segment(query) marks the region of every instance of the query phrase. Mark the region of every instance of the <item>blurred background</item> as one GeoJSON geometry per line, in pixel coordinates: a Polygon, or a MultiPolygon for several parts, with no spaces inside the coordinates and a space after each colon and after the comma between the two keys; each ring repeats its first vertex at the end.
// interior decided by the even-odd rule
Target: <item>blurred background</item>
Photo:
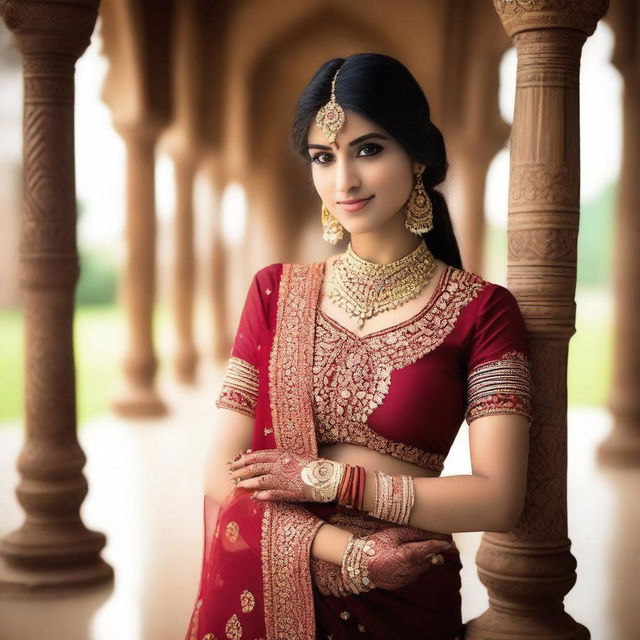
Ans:
{"type": "MultiPolygon", "coordinates": [[[[432,119],[443,131],[451,165],[444,191],[463,252],[465,267],[496,283],[506,284],[510,128],[514,111],[516,52],[490,2],[455,3],[397,0],[392,9],[384,2],[263,1],[150,3],[103,0],[90,44],[75,66],[75,144],[78,248],[81,270],[75,295],[74,338],[79,440],[88,459],[84,472],[91,486],[81,514],[87,526],[108,534],[103,557],[116,571],[116,585],[59,600],[42,599],[33,617],[33,600],[0,600],[0,638],[28,640],[47,630],[49,638],[175,638],[184,633],[197,587],[201,542],[201,462],[215,416],[214,404],[248,282],[256,270],[272,262],[321,260],[337,250],[322,241],[319,200],[303,163],[289,149],[289,128],[298,95],[322,61],[361,51],[377,51],[396,56],[415,74],[430,102],[432,119]],[[142,382],[125,366],[136,335],[150,344],[143,355],[158,364],[142,382]],[[143,310],[134,311],[126,297],[155,288],[143,310]],[[132,225],[134,202],[146,209],[147,230],[132,225]],[[145,266],[128,264],[126,255],[134,250],[153,254],[145,266]],[[145,176],[143,189],[131,182],[137,174],[145,176]]],[[[569,534],[578,563],[578,582],[565,599],[568,611],[598,638],[629,638],[640,629],[640,618],[630,603],[637,591],[622,586],[632,568],[620,558],[637,556],[630,534],[637,522],[625,506],[625,526],[615,524],[619,488],[638,479],[635,468],[603,469],[597,464],[597,448],[613,427],[607,404],[611,393],[614,335],[614,244],[623,133],[623,77],[612,61],[617,39],[611,24],[601,20],[583,47],[580,74],[580,216],[576,297],[576,333],[570,338],[568,368],[569,444],[569,534]],[[618,547],[617,564],[606,554],[618,547]]],[[[15,464],[24,441],[24,330],[19,276],[22,176],[23,62],[7,27],[0,21],[0,463],[0,536],[18,527],[22,519],[15,492],[19,479],[15,464]]],[[[465,619],[478,615],[488,605],[473,562],[480,534],[460,535],[465,554],[463,597],[465,619]]],[[[444,473],[468,473],[467,431],[462,428],[444,473]]]]}

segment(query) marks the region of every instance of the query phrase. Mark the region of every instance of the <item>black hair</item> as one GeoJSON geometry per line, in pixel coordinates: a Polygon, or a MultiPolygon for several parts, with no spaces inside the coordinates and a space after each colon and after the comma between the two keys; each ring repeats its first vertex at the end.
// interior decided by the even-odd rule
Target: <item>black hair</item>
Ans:
{"type": "Polygon", "coordinates": [[[441,131],[430,119],[430,110],[425,94],[411,72],[400,62],[391,56],[375,53],[357,53],[346,58],[335,58],[324,63],[313,76],[297,103],[292,129],[293,150],[310,163],[307,147],[309,129],[319,109],[329,101],[332,81],[337,70],[341,69],[336,84],[336,101],[346,110],[350,110],[374,122],[391,134],[405,150],[411,159],[426,166],[422,180],[433,207],[433,229],[423,236],[435,257],[456,268],[463,268],[445,197],[434,187],[444,181],[448,167],[445,145],[441,131]]]}

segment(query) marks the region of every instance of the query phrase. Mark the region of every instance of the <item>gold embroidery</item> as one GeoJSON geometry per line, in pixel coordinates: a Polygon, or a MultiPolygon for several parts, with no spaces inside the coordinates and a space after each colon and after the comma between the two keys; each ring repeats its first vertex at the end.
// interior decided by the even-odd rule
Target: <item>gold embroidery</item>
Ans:
{"type": "Polygon", "coordinates": [[[239,533],[239,525],[234,521],[230,521],[226,527],[225,533],[228,539],[233,543],[237,541],[239,533]]]}
{"type": "Polygon", "coordinates": [[[514,350],[503,354],[500,358],[477,365],[469,372],[467,380],[467,407],[465,417],[467,423],[486,415],[510,413],[524,415],[531,421],[533,412],[532,408],[530,386],[530,363],[528,359],[522,352],[514,350]]]}
{"type": "Polygon", "coordinates": [[[443,454],[429,453],[417,447],[385,438],[366,425],[369,416],[383,401],[390,387],[392,371],[412,364],[440,345],[453,329],[461,311],[488,283],[476,274],[448,266],[430,302],[412,318],[383,330],[362,336],[357,336],[317,309],[313,372],[314,406],[318,443],[327,444],[338,442],[358,444],[438,472],[442,470],[445,458],[443,454]]]}
{"type": "Polygon", "coordinates": [[[366,630],[366,629],[365,625],[362,624],[358,624],[357,626],[359,631],[361,632],[365,632],[366,630]]]}
{"type": "Polygon", "coordinates": [[[202,638],[202,640],[216,640],[216,636],[212,633],[206,633],[202,638]]]}
{"type": "Polygon", "coordinates": [[[255,606],[255,597],[250,591],[245,589],[242,593],[240,597],[241,606],[243,613],[247,613],[253,610],[255,606]]]}
{"type": "Polygon", "coordinates": [[[350,615],[350,613],[349,612],[345,610],[340,613],[340,617],[344,620],[345,620],[349,619],[350,615]]]}
{"type": "Polygon", "coordinates": [[[268,502],[265,506],[262,524],[261,553],[263,576],[265,622],[268,639],[278,639],[315,640],[315,614],[309,560],[310,547],[316,532],[324,522],[316,518],[300,505],[289,503],[268,502]]]}
{"type": "Polygon", "coordinates": [[[242,637],[242,627],[240,622],[236,614],[233,614],[227,622],[225,627],[225,631],[226,637],[230,640],[240,640],[242,637]]]}
{"type": "Polygon", "coordinates": [[[269,377],[271,410],[275,441],[278,447],[299,453],[317,454],[317,443],[311,403],[315,315],[324,266],[322,262],[308,264],[283,264],[277,307],[277,323],[269,363],[269,377]]]}
{"type": "Polygon", "coordinates": [[[240,358],[232,356],[228,361],[227,369],[220,393],[215,403],[217,407],[231,409],[255,418],[255,410],[257,402],[259,373],[257,367],[240,358]]]}

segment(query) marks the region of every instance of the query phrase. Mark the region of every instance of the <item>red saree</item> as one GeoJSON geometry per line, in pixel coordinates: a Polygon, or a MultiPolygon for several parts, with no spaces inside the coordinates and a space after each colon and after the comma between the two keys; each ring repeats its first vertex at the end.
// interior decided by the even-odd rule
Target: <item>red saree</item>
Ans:
{"type": "MultiPolygon", "coordinates": [[[[524,324],[516,302],[508,290],[465,271],[447,266],[429,303],[412,319],[359,338],[318,310],[318,302],[325,262],[309,264],[273,264],[257,272],[250,286],[217,405],[255,417],[252,449],[280,448],[317,455],[319,443],[342,442],[357,444],[439,471],[463,419],[472,420],[491,413],[518,413],[532,417],[529,390],[529,362],[524,324]]],[[[435,565],[406,587],[389,591],[381,589],[343,598],[321,595],[313,583],[309,561],[311,542],[322,521],[315,522],[311,514],[361,536],[394,525],[333,505],[314,503],[296,504],[250,500],[250,491],[237,487],[222,507],[204,497],[204,549],[199,590],[186,636],[186,640],[314,640],[421,638],[433,640],[452,640],[463,633],[460,609],[460,558],[455,546],[444,554],[445,564],[435,565]]],[[[422,531],[425,540],[434,536],[422,531]]]]}

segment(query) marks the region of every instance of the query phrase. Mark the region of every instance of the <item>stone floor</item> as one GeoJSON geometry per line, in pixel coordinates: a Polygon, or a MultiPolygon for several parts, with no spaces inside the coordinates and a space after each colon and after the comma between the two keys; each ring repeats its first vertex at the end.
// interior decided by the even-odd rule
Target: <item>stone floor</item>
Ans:
{"type": "MultiPolygon", "coordinates": [[[[167,385],[161,390],[174,412],[160,421],[128,421],[109,416],[92,420],[81,429],[79,439],[88,459],[85,471],[91,488],[81,510],[86,526],[106,533],[108,541],[102,557],[115,568],[114,584],[65,596],[0,599],[0,640],[182,640],[195,596],[200,567],[202,536],[202,463],[215,416],[214,400],[221,373],[209,370],[196,390],[167,385]]],[[[637,498],[640,470],[601,469],[595,462],[595,448],[610,429],[610,416],[599,409],[574,409],[569,412],[568,497],[569,534],[578,566],[577,583],[565,599],[567,612],[590,629],[593,640],[629,640],[640,637],[640,540],[638,533],[640,502],[637,498]]],[[[19,425],[0,426],[0,536],[19,526],[22,515],[13,493],[18,479],[15,464],[23,439],[19,425]]],[[[455,534],[463,560],[463,619],[475,617],[487,607],[486,592],[477,577],[473,559],[480,540],[480,533],[455,534]]],[[[444,474],[470,473],[467,425],[463,426],[448,458],[444,474]]]]}

